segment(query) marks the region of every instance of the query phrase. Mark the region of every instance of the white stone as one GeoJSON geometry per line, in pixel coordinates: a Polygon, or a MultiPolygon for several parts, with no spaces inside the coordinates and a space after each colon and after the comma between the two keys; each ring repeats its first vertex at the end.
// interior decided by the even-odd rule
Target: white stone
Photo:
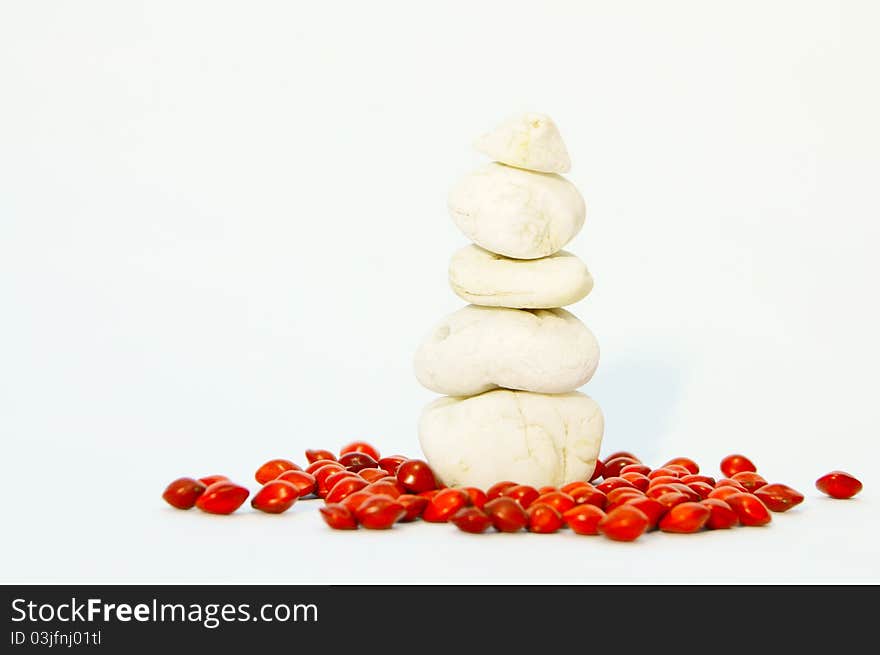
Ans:
{"type": "Polygon", "coordinates": [[[598,404],[588,396],[579,392],[551,395],[505,390],[496,390],[468,398],[441,397],[423,409],[419,425],[421,447],[431,467],[447,486],[474,486],[485,489],[497,482],[507,480],[534,486],[558,486],[577,480],[587,480],[594,470],[604,430],[604,419],[598,404]]]}
{"type": "Polygon", "coordinates": [[[533,259],[550,255],[564,247],[582,228],[585,218],[585,202],[575,186],[566,179],[554,174],[533,172],[494,163],[466,175],[451,189],[448,200],[449,211],[455,223],[467,237],[480,246],[492,252],[519,259],[533,259]]]}
{"type": "Polygon", "coordinates": [[[474,245],[469,245],[456,252],[451,259],[448,272],[450,285],[455,293],[467,302],[483,306],[536,309],[562,307],[576,302],[586,297],[593,287],[593,279],[584,262],[571,253],[563,250],[544,258],[529,260],[514,259],[495,254],[474,245]]]}
{"type": "Polygon", "coordinates": [[[474,144],[476,149],[497,161],[513,166],[530,170],[555,173],[567,173],[571,166],[569,155],[556,125],[548,115],[537,113],[523,113],[512,117],[490,132],[479,138],[474,144]]]}
{"type": "Polygon", "coordinates": [[[418,379],[426,388],[445,395],[460,396],[474,395],[499,387],[545,393],[561,393],[575,390],[591,378],[598,364],[599,350],[595,337],[579,319],[564,309],[526,310],[469,305],[447,316],[423,341],[415,355],[415,372],[418,379]]]}

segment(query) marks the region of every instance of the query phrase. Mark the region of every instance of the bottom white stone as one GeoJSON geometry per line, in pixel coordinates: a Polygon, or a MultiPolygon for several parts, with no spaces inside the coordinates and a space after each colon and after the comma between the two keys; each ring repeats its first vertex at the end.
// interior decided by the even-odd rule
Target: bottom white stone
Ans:
{"type": "Polygon", "coordinates": [[[604,430],[604,420],[599,404],[583,393],[546,394],[498,389],[470,397],[442,397],[426,406],[419,421],[419,434],[422,450],[435,473],[449,486],[474,486],[484,489],[499,481],[508,480],[535,486],[558,486],[574,481],[588,479],[594,470],[604,430]]]}

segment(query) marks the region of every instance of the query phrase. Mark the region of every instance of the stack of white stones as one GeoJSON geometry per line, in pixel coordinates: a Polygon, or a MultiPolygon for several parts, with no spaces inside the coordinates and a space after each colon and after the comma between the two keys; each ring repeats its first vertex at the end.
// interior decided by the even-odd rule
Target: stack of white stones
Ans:
{"type": "Polygon", "coordinates": [[[474,242],[452,255],[448,277],[455,293],[471,304],[445,318],[422,343],[415,356],[416,375],[425,388],[446,395],[425,407],[419,425],[421,446],[429,463],[446,485],[487,487],[499,481],[509,480],[538,487],[588,479],[594,469],[605,425],[600,408],[590,397],[574,390],[590,380],[598,364],[599,350],[594,336],[578,318],[560,307],[579,301],[591,291],[594,282],[585,264],[576,256],[561,249],[582,229],[585,217],[585,201],[573,184],[558,174],[570,171],[570,159],[555,123],[546,115],[531,113],[515,116],[477,141],[476,148],[495,161],[463,178],[449,193],[449,211],[458,228],[474,242]]]}

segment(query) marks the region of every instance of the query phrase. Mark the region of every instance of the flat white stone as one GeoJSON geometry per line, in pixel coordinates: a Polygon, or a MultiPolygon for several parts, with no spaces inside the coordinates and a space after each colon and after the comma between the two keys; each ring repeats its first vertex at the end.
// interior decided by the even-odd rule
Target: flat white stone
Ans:
{"type": "Polygon", "coordinates": [[[593,279],[584,262],[571,253],[563,250],[544,258],[528,260],[513,259],[492,253],[475,245],[469,245],[456,252],[451,259],[448,272],[450,285],[455,293],[467,302],[484,306],[533,309],[562,307],[576,302],[586,297],[593,287],[593,279]]]}
{"type": "Polygon", "coordinates": [[[512,116],[496,128],[478,139],[474,144],[476,149],[497,161],[512,166],[535,171],[557,173],[565,173],[570,170],[571,164],[567,149],[556,125],[550,117],[544,114],[530,112],[512,116]]]}
{"type": "Polygon", "coordinates": [[[595,337],[579,319],[564,309],[526,310],[469,305],[447,316],[423,341],[415,355],[415,373],[421,384],[432,391],[453,396],[469,396],[499,387],[545,393],[561,393],[575,390],[591,378],[598,364],[599,350],[595,337]]]}
{"type": "Polygon", "coordinates": [[[492,252],[517,259],[532,259],[549,256],[564,247],[582,229],[586,210],[584,200],[574,185],[564,178],[554,174],[533,172],[494,163],[466,175],[451,189],[448,199],[448,208],[455,223],[466,236],[478,245],[492,252]]]}
{"type": "Polygon", "coordinates": [[[557,486],[589,478],[594,470],[604,430],[604,419],[598,404],[588,396],[579,392],[551,395],[505,390],[496,390],[468,398],[442,397],[426,406],[422,413],[419,425],[421,447],[431,467],[447,486],[474,486],[485,489],[497,482],[507,480],[538,487],[550,485],[557,486]]]}

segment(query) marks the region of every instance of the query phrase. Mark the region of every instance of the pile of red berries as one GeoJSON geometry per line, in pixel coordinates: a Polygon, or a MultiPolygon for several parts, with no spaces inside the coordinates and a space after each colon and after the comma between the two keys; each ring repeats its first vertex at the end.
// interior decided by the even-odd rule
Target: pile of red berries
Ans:
{"type": "MultiPolygon", "coordinates": [[[[309,466],[304,470],[288,459],[271,459],[257,470],[254,477],[262,486],[250,501],[253,508],[268,513],[285,513],[299,498],[322,498],[326,503],[319,509],[325,522],[333,529],[386,529],[398,522],[421,520],[434,523],[451,522],[464,532],[483,533],[491,527],[500,532],[552,533],[566,527],[581,535],[602,534],[617,541],[632,541],[650,529],[676,533],[764,525],[771,521],[771,512],[785,512],[805,500],[801,493],[782,483],[767,483],[747,457],[733,454],[720,461],[721,479],[701,474],[697,462],[681,456],[653,470],[629,452],[617,452],[598,462],[591,479],[554,487],[536,488],[511,481],[500,481],[484,491],[474,487],[443,487],[426,462],[397,455],[383,457],[367,442],[355,442],[341,449],[338,457],[328,450],[306,450],[309,466]]],[[[181,478],[168,485],[162,497],[175,508],[188,509],[194,506],[213,514],[231,514],[249,497],[249,490],[223,476],[216,475],[198,479],[181,478]]],[[[854,476],[835,470],[817,479],[816,488],[834,498],[851,498],[863,487],[854,476]]]]}

